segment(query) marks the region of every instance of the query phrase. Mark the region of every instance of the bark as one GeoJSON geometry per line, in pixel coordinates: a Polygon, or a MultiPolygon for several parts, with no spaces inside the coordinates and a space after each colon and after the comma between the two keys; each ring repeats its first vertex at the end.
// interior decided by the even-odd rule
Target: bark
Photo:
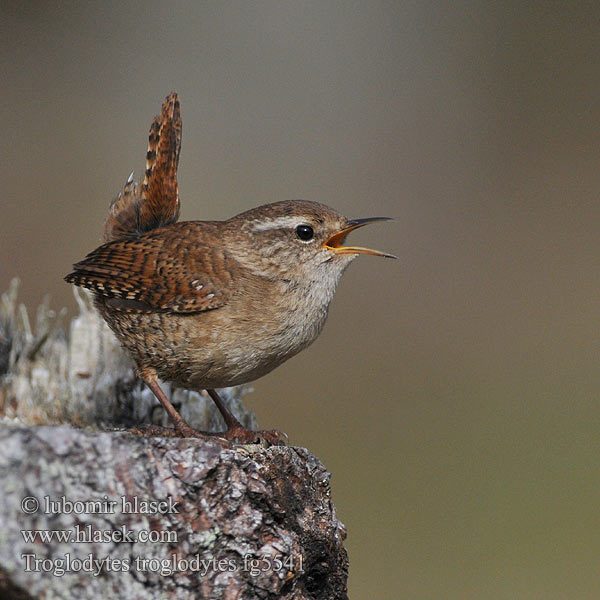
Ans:
{"type": "MultiPolygon", "coordinates": [[[[70,323],[68,336],[62,325],[64,310],[57,315],[50,309],[48,299],[38,308],[35,323],[31,324],[25,307],[17,303],[18,281],[13,280],[10,289],[0,298],[0,415],[16,419],[29,425],[66,423],[104,429],[144,424],[171,425],[166,414],[149,389],[135,376],[133,362],[93,307],[91,292],[73,287],[80,313],[70,323]]],[[[224,429],[224,422],[208,395],[181,389],[172,389],[168,383],[162,383],[163,390],[191,425],[201,430],[218,431],[224,429]]],[[[244,407],[241,400],[247,388],[240,386],[221,390],[224,401],[246,427],[256,428],[254,415],[244,407]]]]}
{"type": "MultiPolygon", "coordinates": [[[[4,414],[0,428],[0,598],[85,598],[291,598],[345,599],[348,563],[344,546],[345,530],[331,501],[330,474],[306,449],[290,447],[237,446],[230,448],[196,439],[141,437],[115,427],[143,421],[163,424],[162,411],[154,410],[155,402],[136,382],[130,365],[107,328],[96,317],[86,296],[80,296],[80,314],[71,325],[68,337],[46,305],[39,310],[35,327],[29,326],[25,311],[16,306],[16,287],[2,297],[0,312],[0,408],[4,414]]],[[[182,410],[196,427],[222,427],[208,402],[199,395],[177,390],[182,410]]],[[[240,415],[242,390],[236,389],[226,395],[235,412],[240,415]]],[[[254,427],[253,416],[246,411],[244,421],[254,427]]]]}

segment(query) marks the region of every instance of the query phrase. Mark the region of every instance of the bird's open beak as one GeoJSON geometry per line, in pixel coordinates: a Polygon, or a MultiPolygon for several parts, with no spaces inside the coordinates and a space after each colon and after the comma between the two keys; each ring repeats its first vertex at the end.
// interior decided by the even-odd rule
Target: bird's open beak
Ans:
{"type": "Polygon", "coordinates": [[[369,218],[356,219],[348,221],[348,226],[331,236],[323,245],[328,249],[340,254],[367,254],[371,255],[397,259],[397,257],[393,255],[376,250],[357,246],[344,246],[342,245],[347,235],[352,231],[373,222],[380,221],[388,221],[393,219],[386,217],[373,217],[369,218]]]}

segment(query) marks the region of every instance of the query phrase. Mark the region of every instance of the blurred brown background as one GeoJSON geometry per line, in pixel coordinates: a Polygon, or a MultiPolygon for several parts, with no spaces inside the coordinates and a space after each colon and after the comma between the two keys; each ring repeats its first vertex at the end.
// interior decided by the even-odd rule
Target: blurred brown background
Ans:
{"type": "Polygon", "coordinates": [[[344,277],[323,335],[311,348],[259,382],[249,400],[262,426],[280,428],[321,457],[333,474],[334,501],[348,528],[351,598],[464,599],[598,598],[600,591],[600,297],[600,37],[600,7],[594,2],[157,2],[2,2],[2,132],[0,250],[0,288],[5,289],[14,274],[22,277],[22,297],[32,309],[48,291],[55,307],[75,307],[70,289],[60,278],[99,242],[108,204],[134,168],[141,175],[150,122],[169,90],[181,95],[184,129],[180,176],[183,219],[222,219],[261,203],[290,198],[306,198],[324,202],[351,216],[391,215],[398,221],[359,231],[351,239],[398,254],[399,262],[360,256],[344,277]]]}

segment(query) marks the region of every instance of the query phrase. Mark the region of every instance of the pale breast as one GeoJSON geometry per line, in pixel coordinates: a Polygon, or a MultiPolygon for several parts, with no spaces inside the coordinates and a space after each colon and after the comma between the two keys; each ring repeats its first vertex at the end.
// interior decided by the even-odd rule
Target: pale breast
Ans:
{"type": "Polygon", "coordinates": [[[105,319],[140,367],[151,367],[156,370],[160,378],[185,387],[200,389],[225,387],[253,381],[274,369],[312,343],[322,330],[337,281],[324,286],[322,282],[281,280],[273,281],[271,286],[251,280],[240,286],[227,305],[214,309],[191,314],[164,312],[130,312],[113,309],[99,298],[97,304],[105,319]]]}

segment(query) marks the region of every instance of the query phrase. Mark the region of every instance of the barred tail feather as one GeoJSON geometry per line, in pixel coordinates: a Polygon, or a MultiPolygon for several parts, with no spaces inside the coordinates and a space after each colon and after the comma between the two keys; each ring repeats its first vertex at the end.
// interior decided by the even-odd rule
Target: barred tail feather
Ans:
{"type": "Polygon", "coordinates": [[[119,196],[112,202],[104,228],[104,240],[109,241],[140,235],[150,230],[177,222],[179,214],[179,202],[177,180],[177,170],[181,146],[181,137],[182,125],[179,100],[176,93],[171,93],[163,104],[160,115],[153,120],[150,130],[144,181],[141,185],[134,182],[132,173],[119,196]]]}

